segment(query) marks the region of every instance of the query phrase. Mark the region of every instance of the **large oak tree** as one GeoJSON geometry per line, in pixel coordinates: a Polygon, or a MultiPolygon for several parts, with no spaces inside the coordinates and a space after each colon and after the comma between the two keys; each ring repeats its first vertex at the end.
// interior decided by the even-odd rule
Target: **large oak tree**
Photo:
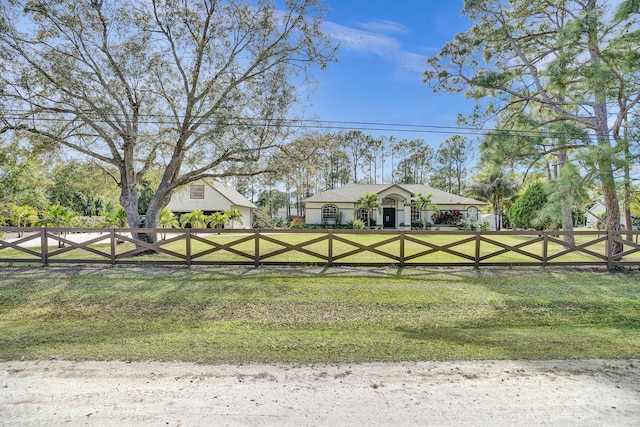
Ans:
{"type": "Polygon", "coordinates": [[[267,0],[28,0],[5,2],[0,7],[0,49],[5,57],[5,66],[0,81],[3,115],[2,131],[29,133],[37,143],[61,146],[114,167],[129,225],[136,226],[138,221],[138,185],[151,168],[160,167],[163,172],[157,189],[146,211],[146,227],[155,227],[160,213],[176,188],[202,178],[257,174],[261,171],[259,160],[285,142],[287,128],[285,120],[312,76],[309,72],[332,61],[335,49],[319,29],[324,13],[318,0],[287,0],[283,11],[267,0]]]}

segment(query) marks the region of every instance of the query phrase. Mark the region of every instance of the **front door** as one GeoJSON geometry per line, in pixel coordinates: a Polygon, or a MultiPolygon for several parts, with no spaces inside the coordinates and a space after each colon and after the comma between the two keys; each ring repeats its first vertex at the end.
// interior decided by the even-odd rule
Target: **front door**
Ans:
{"type": "Polygon", "coordinates": [[[396,212],[395,208],[384,208],[383,211],[383,227],[386,228],[395,228],[396,226],[396,212]]]}

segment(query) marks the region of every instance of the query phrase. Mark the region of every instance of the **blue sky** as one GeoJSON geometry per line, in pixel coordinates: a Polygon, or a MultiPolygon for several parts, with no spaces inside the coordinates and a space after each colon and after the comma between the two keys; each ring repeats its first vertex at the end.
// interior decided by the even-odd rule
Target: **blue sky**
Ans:
{"type": "MultiPolygon", "coordinates": [[[[460,15],[463,5],[461,0],[401,0],[394,2],[386,0],[325,0],[324,4],[329,8],[324,29],[341,46],[338,53],[339,62],[331,64],[328,70],[317,73],[318,86],[305,113],[306,117],[329,121],[392,123],[425,126],[455,126],[458,112],[469,112],[473,104],[462,95],[452,95],[445,93],[435,93],[426,85],[422,84],[421,73],[426,69],[425,58],[437,53],[442,45],[453,38],[455,34],[470,28],[470,20],[460,15]]],[[[369,131],[375,135],[385,135],[408,139],[421,138],[436,147],[451,134],[369,131]]]]}

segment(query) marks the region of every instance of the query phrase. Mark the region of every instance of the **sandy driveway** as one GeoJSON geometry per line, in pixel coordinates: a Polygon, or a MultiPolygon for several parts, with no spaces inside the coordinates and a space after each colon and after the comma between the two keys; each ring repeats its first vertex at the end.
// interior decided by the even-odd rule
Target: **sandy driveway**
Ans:
{"type": "Polygon", "coordinates": [[[0,424],[8,426],[161,426],[270,425],[313,426],[336,425],[479,425],[640,426],[640,360],[622,361],[555,361],[533,362],[515,361],[388,363],[301,366],[283,365],[199,365],[183,363],[157,363],[38,361],[0,363],[0,424]]]}

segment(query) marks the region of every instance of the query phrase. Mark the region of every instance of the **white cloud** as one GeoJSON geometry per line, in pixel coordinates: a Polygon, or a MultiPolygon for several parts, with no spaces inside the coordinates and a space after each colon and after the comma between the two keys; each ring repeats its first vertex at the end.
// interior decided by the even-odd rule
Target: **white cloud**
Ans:
{"type": "Polygon", "coordinates": [[[421,74],[425,70],[426,66],[426,62],[427,56],[408,52],[401,52],[397,59],[399,64],[405,69],[416,72],[421,74]]]}
{"type": "Polygon", "coordinates": [[[364,23],[360,22],[356,24],[365,30],[378,33],[399,34],[407,34],[408,30],[406,26],[402,24],[396,22],[385,20],[376,20],[364,23]]]}
{"type": "Polygon", "coordinates": [[[410,52],[403,49],[401,40],[389,34],[407,34],[408,30],[404,25],[390,21],[377,20],[367,23],[356,23],[362,29],[349,27],[331,22],[325,22],[323,28],[326,33],[340,44],[341,49],[358,53],[375,55],[390,63],[397,65],[400,72],[421,73],[424,69],[426,55],[410,52]]]}
{"type": "Polygon", "coordinates": [[[324,32],[341,44],[341,48],[363,53],[372,53],[381,56],[395,50],[400,49],[400,42],[395,38],[382,34],[352,28],[330,22],[325,22],[323,26],[324,32]]]}

